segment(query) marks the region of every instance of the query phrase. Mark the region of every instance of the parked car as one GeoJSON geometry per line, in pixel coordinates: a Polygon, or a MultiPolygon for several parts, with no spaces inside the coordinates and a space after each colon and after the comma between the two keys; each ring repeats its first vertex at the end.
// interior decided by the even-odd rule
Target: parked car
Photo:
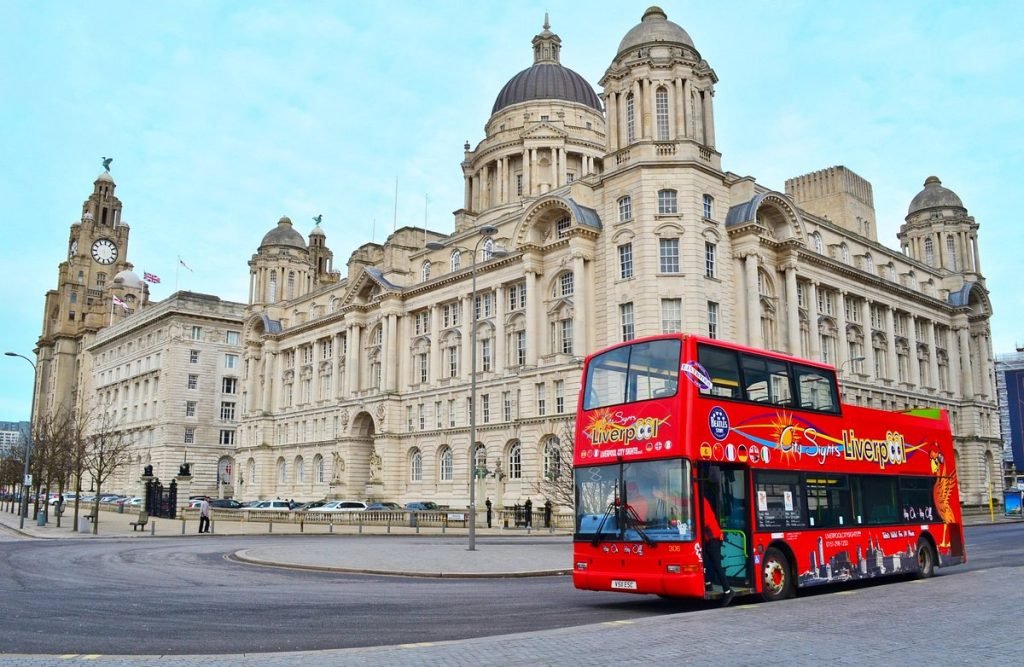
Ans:
{"type": "Polygon", "coordinates": [[[436,503],[431,501],[422,501],[420,502],[414,502],[408,503],[405,507],[406,510],[411,511],[426,511],[439,510],[440,506],[436,503]]]}
{"type": "Polygon", "coordinates": [[[367,510],[367,503],[362,501],[342,500],[337,501],[331,501],[316,510],[323,512],[358,512],[367,510]]]}
{"type": "Polygon", "coordinates": [[[295,511],[316,511],[322,508],[329,501],[323,500],[319,500],[305,503],[300,505],[295,508],[295,511]]]}
{"type": "Polygon", "coordinates": [[[264,500],[258,502],[256,505],[246,508],[250,510],[260,511],[264,510],[287,511],[291,509],[291,505],[289,501],[281,500],[264,500]]]}
{"type": "Polygon", "coordinates": [[[395,511],[400,512],[404,510],[400,504],[393,502],[375,502],[368,505],[366,509],[368,511],[384,511],[388,512],[395,511]]]}
{"type": "Polygon", "coordinates": [[[211,508],[226,509],[239,509],[242,507],[242,503],[234,499],[214,499],[210,501],[211,508]]]}

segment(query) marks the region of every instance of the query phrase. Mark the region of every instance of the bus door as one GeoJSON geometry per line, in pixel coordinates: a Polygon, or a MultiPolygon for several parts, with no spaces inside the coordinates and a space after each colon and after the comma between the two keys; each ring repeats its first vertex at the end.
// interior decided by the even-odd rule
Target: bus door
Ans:
{"type": "Polygon", "coordinates": [[[753,589],[749,486],[748,482],[749,472],[747,468],[737,465],[714,463],[704,463],[699,466],[700,480],[700,494],[706,495],[715,512],[723,533],[722,556],[722,566],[730,585],[740,589],[753,589]]]}

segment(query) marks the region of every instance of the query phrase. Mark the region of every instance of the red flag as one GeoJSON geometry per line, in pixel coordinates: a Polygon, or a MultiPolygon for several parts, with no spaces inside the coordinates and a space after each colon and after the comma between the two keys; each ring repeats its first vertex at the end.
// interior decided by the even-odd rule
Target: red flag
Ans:
{"type": "Polygon", "coordinates": [[[144,272],[143,278],[146,282],[153,283],[160,283],[161,279],[156,275],[148,272],[144,272]]]}
{"type": "Polygon", "coordinates": [[[116,296],[112,296],[113,304],[126,310],[130,309],[126,303],[116,296]]]}

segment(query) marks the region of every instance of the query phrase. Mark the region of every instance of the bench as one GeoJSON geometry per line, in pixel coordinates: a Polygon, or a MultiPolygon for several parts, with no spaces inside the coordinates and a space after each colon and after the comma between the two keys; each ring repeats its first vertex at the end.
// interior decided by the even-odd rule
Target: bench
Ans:
{"type": "Polygon", "coordinates": [[[138,516],[138,520],[130,523],[134,531],[143,529],[148,522],[149,516],[147,512],[141,511],[138,516]]]}

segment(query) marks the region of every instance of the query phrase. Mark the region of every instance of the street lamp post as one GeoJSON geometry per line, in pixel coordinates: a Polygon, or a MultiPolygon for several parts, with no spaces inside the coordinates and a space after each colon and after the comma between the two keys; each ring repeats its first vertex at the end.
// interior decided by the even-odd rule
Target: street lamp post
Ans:
{"type": "Polygon", "coordinates": [[[33,387],[27,440],[24,467],[22,490],[22,496],[19,509],[19,529],[24,529],[24,520],[27,513],[27,505],[28,497],[25,483],[28,478],[30,466],[30,459],[32,448],[32,421],[34,418],[36,395],[36,364],[26,356],[12,352],[5,352],[5,356],[15,357],[19,357],[27,361],[33,367],[33,387]]]}
{"type": "MultiPolygon", "coordinates": [[[[485,225],[478,229],[480,237],[474,247],[471,269],[471,290],[470,307],[472,311],[470,339],[471,353],[470,386],[471,398],[469,414],[470,442],[470,460],[469,519],[468,550],[475,550],[476,495],[475,490],[477,474],[476,457],[476,403],[477,381],[477,317],[476,298],[477,294],[476,281],[478,257],[480,246],[487,238],[498,231],[495,226],[485,225]]],[[[494,247],[491,252],[490,258],[501,258],[508,254],[502,247],[494,247]]],[[[434,241],[426,243],[426,247],[431,250],[440,250],[446,248],[445,244],[434,241]]],[[[464,251],[469,249],[456,248],[464,251]]]]}
{"type": "MultiPolygon", "coordinates": [[[[838,371],[838,375],[841,380],[843,377],[843,371],[844,367],[848,364],[850,365],[850,370],[853,371],[853,364],[858,363],[864,361],[866,357],[862,356],[856,356],[849,359],[841,363],[838,371]]],[[[845,399],[845,387],[840,385],[841,392],[845,399]]]]}

